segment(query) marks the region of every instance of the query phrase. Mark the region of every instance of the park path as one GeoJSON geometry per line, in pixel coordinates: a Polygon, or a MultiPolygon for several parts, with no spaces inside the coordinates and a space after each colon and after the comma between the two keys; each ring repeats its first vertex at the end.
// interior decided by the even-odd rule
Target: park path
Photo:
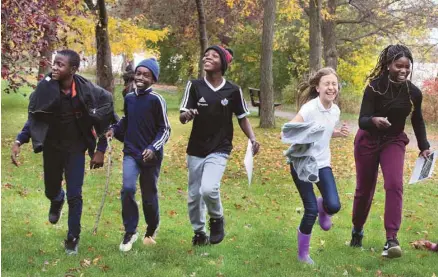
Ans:
{"type": "MultiPolygon", "coordinates": [[[[408,145],[409,148],[418,150],[416,138],[413,129],[409,126],[405,127],[405,131],[410,141],[408,145]]],[[[275,116],[278,117],[288,119],[292,119],[295,115],[295,113],[290,111],[280,110],[282,109],[276,109],[275,112],[275,116]]],[[[342,122],[345,122],[348,126],[352,134],[355,135],[358,129],[358,123],[356,119],[355,120],[349,119],[351,120],[342,120],[342,122]]],[[[438,149],[438,140],[434,136],[432,140],[430,135],[428,135],[428,139],[431,146],[431,149],[435,149],[434,150],[438,149]]],[[[258,110],[254,107],[250,107],[250,103],[248,103],[249,110],[254,114],[257,114],[258,110]]],[[[438,130],[434,130],[433,134],[438,132],[438,130]]]]}

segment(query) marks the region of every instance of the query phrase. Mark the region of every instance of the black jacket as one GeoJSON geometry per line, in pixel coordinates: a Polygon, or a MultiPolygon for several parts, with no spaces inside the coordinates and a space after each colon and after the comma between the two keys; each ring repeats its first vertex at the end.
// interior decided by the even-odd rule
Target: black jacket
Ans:
{"type": "MultiPolygon", "coordinates": [[[[114,112],[114,107],[111,93],[96,85],[79,75],[73,75],[77,95],[83,107],[82,112],[77,113],[79,126],[85,137],[89,154],[92,155],[96,146],[96,138],[101,137],[111,124],[116,121],[117,117],[114,112]]],[[[33,148],[35,153],[43,151],[44,142],[48,131],[50,121],[54,114],[55,108],[60,104],[60,89],[58,81],[51,79],[51,73],[39,82],[36,89],[31,95],[28,110],[28,120],[22,133],[26,131],[26,125],[28,126],[28,132],[32,140],[33,148]]],[[[17,138],[21,135],[23,138],[25,134],[21,134],[17,138]]]]}

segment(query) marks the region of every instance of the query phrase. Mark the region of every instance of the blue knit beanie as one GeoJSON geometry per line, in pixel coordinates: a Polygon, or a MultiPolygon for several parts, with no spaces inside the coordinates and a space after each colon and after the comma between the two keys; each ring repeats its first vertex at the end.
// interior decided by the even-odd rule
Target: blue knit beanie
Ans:
{"type": "Polygon", "coordinates": [[[160,70],[159,65],[156,60],[155,58],[151,58],[143,60],[136,66],[135,71],[136,71],[138,67],[145,67],[149,69],[152,72],[155,82],[157,82],[159,78],[160,70]]]}

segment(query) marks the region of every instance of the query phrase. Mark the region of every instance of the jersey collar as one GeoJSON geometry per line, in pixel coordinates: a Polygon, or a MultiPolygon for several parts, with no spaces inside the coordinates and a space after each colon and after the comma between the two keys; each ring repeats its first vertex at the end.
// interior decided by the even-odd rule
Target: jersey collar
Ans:
{"type": "Polygon", "coordinates": [[[226,82],[225,78],[221,78],[223,79],[221,84],[218,87],[214,88],[211,83],[210,84],[206,78],[205,76],[204,79],[204,80],[211,90],[215,91],[215,92],[220,90],[221,89],[222,89],[226,82]]]}

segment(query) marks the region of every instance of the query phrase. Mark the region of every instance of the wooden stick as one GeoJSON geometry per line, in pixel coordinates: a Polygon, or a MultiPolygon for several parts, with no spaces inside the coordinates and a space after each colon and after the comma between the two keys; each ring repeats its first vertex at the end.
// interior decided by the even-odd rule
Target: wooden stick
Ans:
{"type": "Polygon", "coordinates": [[[107,140],[107,144],[108,146],[107,151],[108,155],[108,159],[107,163],[108,163],[107,169],[106,180],[104,191],[99,209],[97,213],[95,222],[93,230],[93,235],[96,235],[98,226],[103,210],[104,205],[105,203],[106,195],[108,194],[109,184],[111,172],[111,156],[112,152],[111,141],[108,137],[107,140]]]}

